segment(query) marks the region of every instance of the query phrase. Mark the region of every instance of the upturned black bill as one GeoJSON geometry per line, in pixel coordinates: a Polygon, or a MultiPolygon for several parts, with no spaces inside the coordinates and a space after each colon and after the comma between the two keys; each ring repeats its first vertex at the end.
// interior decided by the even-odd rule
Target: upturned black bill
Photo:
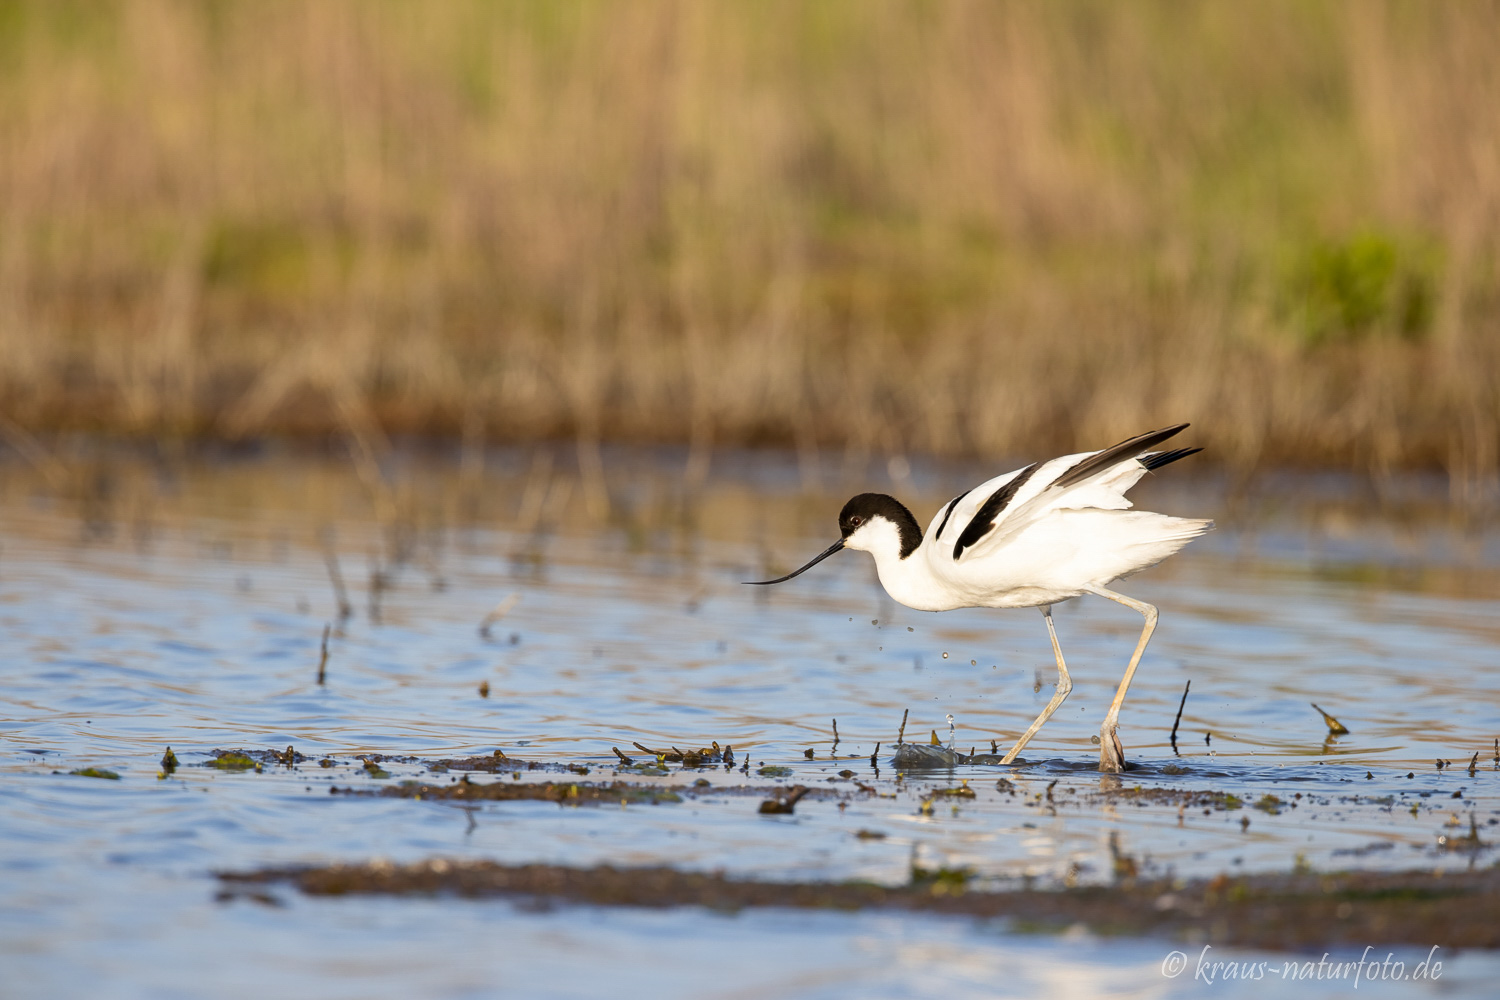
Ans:
{"type": "Polygon", "coordinates": [[[844,540],[840,539],[826,550],[814,558],[802,567],[787,575],[777,579],[765,581],[744,581],[748,585],[769,585],[782,583],[800,575],[818,563],[839,551],[844,547],[844,540]]]}

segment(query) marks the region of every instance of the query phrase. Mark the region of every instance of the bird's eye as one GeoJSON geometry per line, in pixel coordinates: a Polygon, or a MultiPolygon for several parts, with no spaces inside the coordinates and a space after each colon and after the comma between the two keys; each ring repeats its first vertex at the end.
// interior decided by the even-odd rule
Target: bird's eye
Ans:
{"type": "Polygon", "coordinates": [[[851,526],[857,527],[862,524],[863,518],[859,516],[853,516],[850,520],[851,526]]]}

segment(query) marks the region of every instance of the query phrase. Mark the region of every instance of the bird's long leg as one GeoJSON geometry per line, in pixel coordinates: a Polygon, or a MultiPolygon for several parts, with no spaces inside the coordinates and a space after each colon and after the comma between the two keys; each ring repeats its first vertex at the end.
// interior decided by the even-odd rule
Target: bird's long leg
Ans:
{"type": "Polygon", "coordinates": [[[1145,621],[1140,639],[1100,729],[1101,751],[1099,768],[1101,772],[1117,773],[1123,771],[1125,764],[1123,750],[1117,735],[1118,716],[1131,681],[1158,620],[1158,611],[1156,607],[1101,587],[1093,588],[1091,592],[1131,608],[1142,614],[1145,621]]]}
{"type": "Polygon", "coordinates": [[[1039,730],[1063,702],[1071,691],[1072,685],[1056,635],[1050,606],[1043,606],[1042,612],[1046,621],[1059,673],[1059,678],[1054,695],[1041,713],[1001,761],[1002,764],[1010,764],[1029,741],[1039,730]]]}

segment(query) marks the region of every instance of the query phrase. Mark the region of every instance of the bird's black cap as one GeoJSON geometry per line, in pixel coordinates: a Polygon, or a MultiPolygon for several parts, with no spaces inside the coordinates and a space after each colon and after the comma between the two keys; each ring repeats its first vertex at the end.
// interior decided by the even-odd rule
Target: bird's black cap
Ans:
{"type": "Polygon", "coordinates": [[[844,506],[839,515],[839,523],[842,537],[847,539],[853,532],[874,517],[883,517],[897,526],[901,541],[901,557],[905,558],[921,544],[922,533],[914,517],[908,508],[891,496],[877,493],[862,493],[850,499],[844,506]]]}

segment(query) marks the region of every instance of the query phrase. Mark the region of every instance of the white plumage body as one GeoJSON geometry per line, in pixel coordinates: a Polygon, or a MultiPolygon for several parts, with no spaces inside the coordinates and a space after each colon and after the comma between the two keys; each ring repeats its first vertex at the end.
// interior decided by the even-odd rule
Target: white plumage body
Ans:
{"type": "Polygon", "coordinates": [[[895,601],[921,611],[942,611],[968,607],[1013,608],[1046,606],[1074,598],[1155,565],[1212,527],[1212,521],[1135,511],[1125,494],[1147,471],[1134,455],[1099,477],[1069,488],[1053,489],[1050,485],[1073,466],[1097,453],[1087,452],[1054,459],[1037,468],[983,538],[955,560],[952,547],[988,497],[1027,470],[1018,469],[985,482],[964,496],[946,516],[943,508],[932,517],[919,548],[902,559],[898,528],[882,518],[869,521],[845,540],[845,547],[872,552],[883,587],[895,601]]]}
{"type": "Polygon", "coordinates": [[[1159,617],[1155,607],[1109,589],[1108,584],[1159,563],[1214,526],[1212,521],[1133,510],[1126,494],[1145,474],[1202,450],[1149,451],[1188,426],[1181,424],[1137,436],[1106,449],[1064,456],[1000,475],[953,499],[934,515],[924,532],[907,507],[888,495],[867,493],[851,498],[839,515],[841,539],[800,569],[764,584],[784,583],[844,548],[871,552],[884,590],[895,600],[918,611],[943,611],[969,607],[1011,608],[1040,607],[1045,618],[1059,673],[1057,690],[1048,705],[1002,760],[1008,765],[1067,697],[1072,687],[1051,616],[1051,605],[1089,593],[1133,608],[1145,618],[1142,634],[1101,727],[1100,771],[1118,772],[1126,766],[1117,733],[1118,715],[1131,680],[1159,617]]]}

